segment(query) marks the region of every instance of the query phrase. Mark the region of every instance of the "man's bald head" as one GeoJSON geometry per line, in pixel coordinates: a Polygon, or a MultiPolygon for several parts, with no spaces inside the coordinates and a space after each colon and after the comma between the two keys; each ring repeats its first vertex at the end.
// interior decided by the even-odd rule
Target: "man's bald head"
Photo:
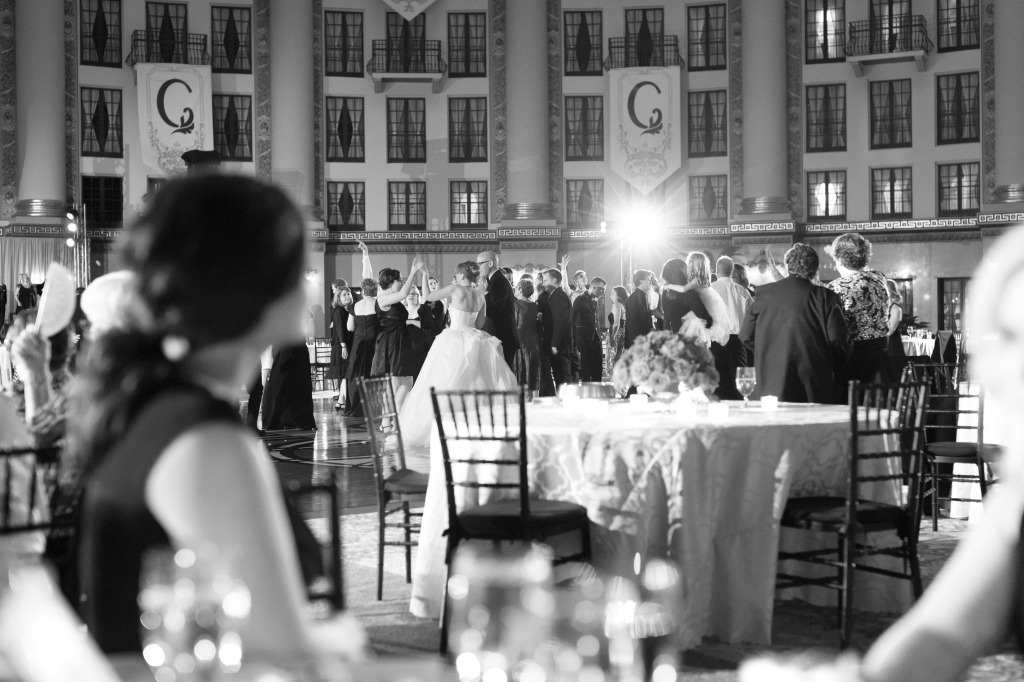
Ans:
{"type": "Polygon", "coordinates": [[[498,255],[493,251],[482,251],[477,258],[477,262],[480,267],[480,274],[483,279],[488,279],[491,273],[498,269],[498,255]]]}

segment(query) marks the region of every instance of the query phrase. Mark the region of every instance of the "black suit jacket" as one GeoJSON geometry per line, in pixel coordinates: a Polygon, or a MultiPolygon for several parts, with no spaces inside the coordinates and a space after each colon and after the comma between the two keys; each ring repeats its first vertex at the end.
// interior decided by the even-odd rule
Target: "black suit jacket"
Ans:
{"type": "Polygon", "coordinates": [[[647,334],[653,330],[651,314],[646,293],[640,289],[636,289],[629,296],[625,304],[625,325],[624,348],[630,347],[636,337],[647,334]]]}
{"type": "Polygon", "coordinates": [[[782,401],[831,403],[843,397],[835,395],[834,373],[845,364],[852,348],[843,312],[842,300],[833,292],[801,278],[791,276],[773,283],[759,286],[757,296],[748,310],[739,337],[753,360],[757,378],[756,395],[775,395],[782,401]]]}
{"type": "Polygon", "coordinates": [[[503,355],[509,363],[519,347],[515,314],[514,293],[511,285],[501,271],[496,269],[490,276],[487,283],[487,290],[485,295],[487,324],[484,329],[499,339],[502,344],[503,355]]]}
{"type": "Polygon", "coordinates": [[[582,344],[589,344],[599,339],[597,328],[597,301],[588,293],[583,293],[572,302],[571,313],[574,339],[578,346],[582,344]]]}
{"type": "Polygon", "coordinates": [[[560,288],[556,287],[550,294],[547,300],[547,304],[550,311],[550,336],[548,341],[546,349],[555,348],[560,352],[568,352],[571,344],[571,306],[568,295],[560,288]]]}

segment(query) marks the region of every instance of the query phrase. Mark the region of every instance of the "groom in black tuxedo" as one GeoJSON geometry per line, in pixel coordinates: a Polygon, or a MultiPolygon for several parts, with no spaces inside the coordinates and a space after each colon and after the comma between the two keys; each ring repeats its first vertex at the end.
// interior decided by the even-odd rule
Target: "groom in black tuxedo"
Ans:
{"type": "Polygon", "coordinates": [[[515,314],[515,296],[511,285],[499,268],[498,256],[492,251],[484,251],[477,257],[481,278],[486,284],[486,321],[484,330],[500,340],[504,357],[509,367],[513,367],[514,358],[519,346],[515,314]]]}

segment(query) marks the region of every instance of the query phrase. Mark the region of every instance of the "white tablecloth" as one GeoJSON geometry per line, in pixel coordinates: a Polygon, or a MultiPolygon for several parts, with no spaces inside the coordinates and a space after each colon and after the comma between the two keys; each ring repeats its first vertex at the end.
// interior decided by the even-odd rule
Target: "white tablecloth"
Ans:
{"type": "Polygon", "coordinates": [[[935,343],[935,339],[911,337],[907,336],[901,336],[905,354],[909,356],[931,356],[935,343]]]}
{"type": "MultiPolygon", "coordinates": [[[[538,497],[576,502],[586,507],[592,524],[593,559],[599,569],[623,571],[638,551],[643,556],[669,555],[681,563],[685,582],[686,614],[679,638],[683,649],[698,645],[704,635],[725,640],[767,643],[770,639],[780,519],[787,497],[845,493],[849,429],[847,408],[839,406],[783,406],[776,411],[746,410],[733,403],[727,422],[712,422],[705,413],[691,419],[657,410],[662,405],[635,406],[618,403],[602,414],[569,408],[531,405],[527,411],[531,489],[538,497]]],[[[411,612],[422,617],[438,617],[445,574],[443,532],[448,526],[440,448],[435,440],[415,572],[411,612]]],[[[881,501],[895,501],[899,493],[892,484],[879,484],[865,494],[881,501]]],[[[891,594],[882,599],[893,607],[891,594]]]]}

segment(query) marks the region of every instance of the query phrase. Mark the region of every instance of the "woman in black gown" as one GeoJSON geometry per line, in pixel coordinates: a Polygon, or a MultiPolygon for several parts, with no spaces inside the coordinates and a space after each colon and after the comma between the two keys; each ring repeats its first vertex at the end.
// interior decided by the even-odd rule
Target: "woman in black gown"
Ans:
{"type": "Polygon", "coordinates": [[[346,401],[345,416],[363,417],[358,388],[358,379],[372,377],[372,367],[380,325],[376,307],[376,296],[378,292],[378,286],[375,279],[369,278],[363,280],[361,285],[363,297],[354,304],[352,313],[345,322],[352,335],[346,379],[346,401]]]}
{"type": "Polygon", "coordinates": [[[699,294],[694,290],[697,285],[689,281],[687,266],[685,262],[678,258],[672,258],[664,264],[661,275],[663,282],[667,285],[673,285],[687,290],[680,291],[667,286],[663,288],[662,299],[662,306],[666,327],[673,332],[678,332],[681,327],[683,317],[691,311],[709,327],[712,325],[712,319],[699,294]]]}
{"type": "Polygon", "coordinates": [[[409,313],[402,301],[406,299],[416,275],[422,266],[418,258],[413,261],[409,277],[403,281],[400,271],[390,268],[381,269],[378,276],[379,289],[376,306],[381,325],[371,369],[371,376],[391,375],[394,386],[396,405],[400,410],[416,375],[422,365],[423,359],[414,347],[414,341],[408,325],[409,313]]]}
{"type": "Polygon", "coordinates": [[[337,280],[332,284],[331,323],[331,354],[328,378],[336,383],[335,409],[341,409],[343,405],[341,397],[344,389],[343,385],[346,381],[348,360],[353,338],[353,332],[349,330],[348,319],[352,311],[353,303],[353,297],[351,291],[343,280],[337,280]]]}
{"type": "Polygon", "coordinates": [[[241,637],[245,655],[254,659],[307,661],[360,649],[361,631],[338,618],[317,622],[311,615],[278,475],[262,442],[238,417],[238,393],[268,344],[283,347],[304,342],[301,325],[306,299],[304,284],[306,228],[302,215],[281,190],[249,176],[205,175],[172,180],[162,187],[139,221],[125,231],[124,264],[137,275],[139,297],[149,314],[145,321],[110,330],[94,339],[73,399],[68,441],[83,469],[83,502],[78,541],[83,616],[91,636],[104,652],[141,654],[139,588],[144,556],[156,548],[197,549],[199,567],[212,552],[222,557],[243,555],[230,572],[247,586],[252,605],[241,637]]]}

